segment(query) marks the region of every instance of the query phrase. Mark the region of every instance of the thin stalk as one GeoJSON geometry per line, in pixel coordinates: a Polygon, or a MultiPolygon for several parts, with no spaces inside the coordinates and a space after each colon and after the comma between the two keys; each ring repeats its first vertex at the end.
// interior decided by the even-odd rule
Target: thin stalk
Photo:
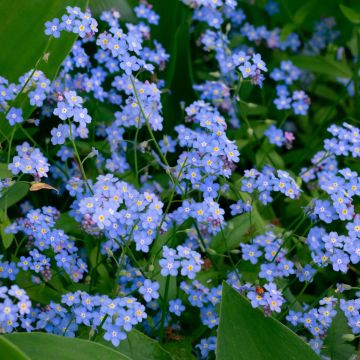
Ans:
{"type": "Polygon", "coordinates": [[[160,330],[160,343],[164,342],[163,341],[164,333],[164,328],[167,310],[167,303],[168,295],[170,280],[170,275],[168,275],[166,279],[165,290],[164,299],[162,305],[161,323],[160,330]]]}

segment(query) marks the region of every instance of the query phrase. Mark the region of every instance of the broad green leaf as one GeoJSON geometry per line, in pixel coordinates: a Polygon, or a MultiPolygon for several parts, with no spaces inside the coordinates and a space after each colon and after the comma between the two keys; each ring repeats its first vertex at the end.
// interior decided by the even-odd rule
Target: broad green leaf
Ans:
{"type": "Polygon", "coordinates": [[[347,78],[351,78],[352,74],[351,69],[345,64],[341,62],[323,57],[317,56],[312,56],[300,55],[292,58],[293,63],[297,66],[304,69],[311,71],[318,74],[323,74],[333,78],[340,77],[347,78]]]}
{"type": "Polygon", "coordinates": [[[27,356],[18,348],[12,343],[3,336],[0,336],[0,354],[3,356],[7,355],[6,356],[6,360],[29,360],[31,359],[27,356]]]}
{"type": "MultiPolygon", "coordinates": [[[[17,0],[15,1],[0,1],[0,44],[1,48],[0,65],[0,75],[12,82],[17,82],[19,77],[30,71],[36,67],[44,72],[48,79],[53,80],[56,75],[61,64],[70,51],[70,50],[78,35],[72,33],[62,32],[60,38],[56,39],[45,35],[45,22],[51,20],[56,17],[59,18],[66,13],[66,6],[79,6],[84,10],[88,0],[17,0]]],[[[26,120],[31,114],[36,107],[31,106],[25,93],[21,93],[12,104],[23,109],[23,116],[26,120]]],[[[2,114],[0,118],[1,124],[1,138],[8,137],[13,129],[4,118],[2,114]]]]}
{"type": "MultiPolygon", "coordinates": [[[[87,0],[17,0],[15,1],[0,1],[0,42],[1,46],[0,69],[0,75],[5,77],[11,82],[17,81],[20,76],[34,68],[35,64],[42,55],[49,39],[44,33],[45,27],[45,22],[51,20],[56,17],[61,18],[66,12],[66,6],[80,6],[84,11],[87,0]]],[[[70,50],[72,45],[78,36],[70,33],[62,32],[60,38],[56,39],[52,39],[48,50],[49,57],[47,62],[43,60],[39,63],[39,67],[51,80],[55,76],[61,63],[70,50]]]]}
{"type": "Polygon", "coordinates": [[[11,186],[3,191],[2,196],[0,199],[0,209],[1,209],[5,210],[18,202],[24,198],[28,192],[29,188],[29,185],[25,183],[18,182],[16,183],[15,183],[11,186]]]}
{"type": "Polygon", "coordinates": [[[191,338],[189,338],[185,337],[184,339],[177,341],[165,342],[164,346],[168,352],[169,351],[173,360],[194,360],[197,358],[193,355],[192,350],[192,345],[191,338]]]}
{"type": "Polygon", "coordinates": [[[66,234],[80,235],[84,233],[81,229],[80,224],[73,218],[75,217],[70,216],[69,212],[64,212],[66,213],[61,213],[56,223],[56,228],[57,228],[64,230],[66,234]]]}
{"type": "Polygon", "coordinates": [[[28,359],[35,360],[65,360],[105,360],[127,360],[131,358],[119,352],[97,343],[79,339],[65,337],[49,334],[32,332],[34,333],[18,333],[3,335],[10,342],[20,351],[21,351],[27,355],[28,359]]]}
{"type": "Polygon", "coordinates": [[[236,216],[227,222],[227,226],[212,239],[210,247],[217,252],[221,253],[238,247],[241,242],[244,242],[244,239],[248,238],[251,233],[257,230],[261,230],[264,228],[265,224],[259,213],[257,209],[254,204],[253,209],[250,213],[246,213],[236,216]]]}
{"type": "Polygon", "coordinates": [[[313,93],[320,97],[322,97],[331,101],[335,102],[338,100],[339,94],[334,90],[330,87],[322,84],[318,84],[314,90],[313,93]]]}
{"type": "Polygon", "coordinates": [[[97,286],[97,290],[101,292],[106,293],[110,291],[113,285],[113,282],[111,278],[107,268],[104,264],[104,257],[100,253],[99,247],[97,246],[92,248],[89,258],[91,265],[92,270],[91,271],[90,276],[95,279],[97,286]]]}
{"type": "Polygon", "coordinates": [[[333,320],[331,325],[327,332],[327,335],[324,341],[324,346],[325,354],[329,356],[331,360],[346,360],[350,359],[355,352],[354,346],[350,343],[345,341],[342,337],[346,334],[351,334],[351,331],[347,323],[347,320],[343,312],[339,309],[337,309],[337,313],[333,320]]]}
{"type": "Polygon", "coordinates": [[[275,146],[267,142],[264,142],[262,146],[260,148],[256,153],[255,162],[257,167],[261,168],[267,163],[277,168],[278,169],[282,169],[286,166],[285,165],[283,158],[276,152],[274,148],[275,146]]]}
{"type": "Polygon", "coordinates": [[[280,39],[281,41],[285,41],[290,34],[297,28],[297,24],[293,23],[287,23],[282,29],[280,35],[280,39]]]}
{"type": "Polygon", "coordinates": [[[26,290],[28,295],[32,301],[45,305],[48,305],[51,301],[56,302],[60,302],[62,293],[58,291],[53,289],[49,284],[44,283],[34,286],[32,282],[27,280],[27,275],[21,275],[20,279],[17,277],[17,283],[20,287],[24,287],[20,285],[24,282],[28,284],[26,290]]]}
{"type": "Polygon", "coordinates": [[[253,103],[247,103],[243,101],[239,104],[239,106],[242,112],[246,115],[262,115],[266,114],[268,110],[267,107],[253,103]]]}
{"type": "Polygon", "coordinates": [[[318,0],[309,0],[303,4],[295,13],[293,17],[293,20],[297,25],[301,25],[305,20],[315,6],[317,4],[318,0]]]}
{"type": "Polygon", "coordinates": [[[11,224],[11,222],[7,216],[6,212],[0,209],[0,233],[4,247],[5,249],[9,248],[14,238],[14,235],[10,233],[11,234],[9,234],[5,232],[5,228],[11,224]]]}
{"type": "Polygon", "coordinates": [[[104,10],[107,11],[112,9],[118,11],[120,15],[120,21],[130,21],[134,22],[136,19],[134,13],[129,5],[127,0],[90,0],[89,5],[92,12],[94,16],[99,16],[104,10]]]}
{"type": "Polygon", "coordinates": [[[193,75],[193,63],[191,53],[191,33],[190,29],[191,19],[191,10],[183,4],[177,0],[157,0],[152,2],[154,9],[160,16],[159,26],[154,27],[152,34],[164,47],[170,55],[170,60],[166,67],[164,76],[166,84],[166,88],[172,90],[166,92],[163,97],[163,110],[164,118],[168,119],[164,124],[164,131],[169,134],[174,131],[174,125],[182,121],[180,102],[183,101],[187,104],[194,100],[196,95],[193,89],[194,82],[193,75]]]}
{"type": "Polygon", "coordinates": [[[360,24],[360,13],[349,7],[342,4],[340,4],[339,7],[343,14],[348,20],[354,24],[360,24]]]}
{"type": "Polygon", "coordinates": [[[260,268],[259,264],[252,264],[248,261],[241,261],[236,267],[242,278],[245,282],[255,283],[257,281],[259,272],[260,272],[260,268]]]}
{"type": "Polygon", "coordinates": [[[4,163],[0,163],[0,179],[8,178],[12,177],[12,174],[10,170],[8,169],[8,165],[4,163]]]}
{"type": "Polygon", "coordinates": [[[292,17],[293,22],[284,26],[281,32],[281,39],[282,41],[286,40],[286,39],[290,33],[297,29],[300,25],[302,25],[305,20],[310,13],[313,8],[316,4],[318,0],[309,0],[299,7],[292,17]]]}
{"type": "MultiPolygon", "coordinates": [[[[160,345],[158,341],[150,338],[141,332],[135,329],[134,329],[129,333],[127,335],[127,340],[121,341],[119,346],[114,349],[128,356],[134,360],[170,360],[172,359],[169,353],[160,345]]],[[[114,348],[111,343],[107,342],[101,338],[98,342],[112,348],[114,348]]]]}
{"type": "Polygon", "coordinates": [[[253,309],[250,303],[241,295],[233,289],[227,283],[223,283],[222,298],[220,312],[220,320],[218,332],[216,353],[218,360],[318,360],[320,359],[305,342],[288,328],[273,318],[267,317],[258,309],[253,309]]]}

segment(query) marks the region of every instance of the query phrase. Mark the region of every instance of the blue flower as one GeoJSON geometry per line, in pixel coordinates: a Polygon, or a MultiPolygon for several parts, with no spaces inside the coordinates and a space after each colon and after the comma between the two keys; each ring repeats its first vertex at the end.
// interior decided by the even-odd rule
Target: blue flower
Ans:
{"type": "Polygon", "coordinates": [[[47,21],[45,24],[45,34],[47,35],[51,35],[55,38],[59,38],[60,36],[60,32],[61,28],[59,19],[57,18],[55,18],[51,21],[47,21]]]}
{"type": "Polygon", "coordinates": [[[181,313],[185,310],[185,306],[182,303],[181,299],[177,299],[173,300],[170,300],[169,303],[169,312],[173,313],[177,316],[181,316],[181,313]]]}
{"type": "Polygon", "coordinates": [[[60,124],[57,128],[53,128],[51,131],[52,138],[51,139],[51,143],[54,145],[59,145],[63,144],[70,135],[70,129],[69,125],[65,124],[60,124]]]}
{"type": "Polygon", "coordinates": [[[57,105],[57,106],[54,110],[54,115],[58,116],[61,120],[65,120],[71,118],[73,115],[73,110],[71,106],[62,101],[60,101],[57,105]]]}
{"type": "Polygon", "coordinates": [[[145,283],[139,288],[139,293],[143,295],[145,301],[148,302],[153,301],[151,300],[156,299],[160,296],[159,295],[158,291],[160,286],[158,282],[150,282],[152,281],[147,279],[143,282],[145,283]]]}
{"type": "Polygon", "coordinates": [[[8,120],[10,125],[13,126],[17,123],[21,123],[24,120],[22,116],[22,109],[18,108],[14,108],[12,107],[9,111],[7,115],[6,114],[6,119],[8,120]]]}

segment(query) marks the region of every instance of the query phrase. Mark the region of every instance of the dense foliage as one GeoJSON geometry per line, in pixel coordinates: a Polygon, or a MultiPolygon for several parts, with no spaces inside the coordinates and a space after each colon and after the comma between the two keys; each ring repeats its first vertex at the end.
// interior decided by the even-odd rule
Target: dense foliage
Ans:
{"type": "Polygon", "coordinates": [[[0,353],[11,359],[44,359],[51,351],[56,359],[214,359],[356,359],[360,327],[359,268],[360,256],[360,127],[360,5],[354,2],[216,0],[88,1],[55,1],[19,0],[11,4],[0,3],[0,41],[4,55],[0,62],[0,304],[0,353]]]}

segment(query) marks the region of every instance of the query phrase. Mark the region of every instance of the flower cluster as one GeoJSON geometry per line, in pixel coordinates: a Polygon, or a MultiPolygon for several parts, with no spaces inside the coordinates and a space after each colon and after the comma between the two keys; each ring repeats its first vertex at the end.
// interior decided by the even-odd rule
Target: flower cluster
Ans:
{"type": "Polygon", "coordinates": [[[56,107],[52,113],[64,121],[69,119],[73,119],[73,123],[79,123],[78,127],[73,126],[73,124],[60,124],[57,128],[53,128],[51,131],[52,136],[51,141],[53,145],[64,144],[67,138],[72,137],[78,136],[81,138],[87,138],[89,131],[86,126],[91,122],[91,118],[86,108],[82,107],[83,99],[79,96],[73,91],[65,91],[63,95],[58,95],[58,102],[56,107]]]}
{"type": "Polygon", "coordinates": [[[73,206],[74,210],[73,212],[74,216],[82,225],[84,229],[90,233],[100,231],[105,233],[109,240],[102,245],[104,253],[109,250],[116,251],[122,244],[132,240],[136,242],[136,249],[145,252],[149,252],[149,247],[155,238],[157,228],[165,225],[162,220],[162,211],[163,203],[159,201],[155,195],[148,192],[142,193],[138,192],[134,187],[122,181],[120,181],[111,174],[98,176],[96,183],[91,188],[91,193],[83,193],[85,186],[79,187],[79,191],[76,194],[78,199],[73,206]],[[126,237],[131,234],[130,238],[126,237]]]}
{"type": "MultiPolygon", "coordinates": [[[[101,33],[89,11],[67,6],[65,15],[44,24],[48,42],[56,42],[62,31],[79,34],[53,82],[39,70],[30,70],[13,84],[0,76],[0,113],[11,132],[9,139],[1,132],[1,140],[7,147],[0,160],[13,159],[1,172],[0,191],[2,236],[6,250],[0,257],[0,334],[21,330],[40,331],[74,337],[87,333],[89,340],[101,336],[116,347],[134,327],[155,338],[179,338],[196,320],[204,331],[193,351],[204,360],[215,350],[222,297],[222,281],[226,281],[266,315],[287,321],[294,330],[307,337],[312,348],[321,354],[323,340],[339,308],[343,311],[354,334],[360,333],[359,300],[341,292],[338,288],[355,289],[349,285],[331,286],[319,297],[318,278],[326,271],[353,281],[347,273],[360,263],[360,216],[359,212],[360,180],[356,161],[360,154],[360,130],[352,124],[353,118],[350,110],[356,102],[345,98],[335,103],[331,89],[327,90],[334,111],[345,114],[349,123],[328,126],[332,113],[321,119],[316,104],[320,89],[311,74],[301,70],[288,59],[285,50],[310,56],[330,49],[326,56],[347,57],[345,50],[327,47],[337,36],[334,19],[324,17],[310,36],[291,33],[284,37],[280,29],[252,23],[247,11],[252,5],[263,14],[275,15],[282,10],[276,1],[238,7],[236,0],[181,0],[193,10],[192,23],[184,22],[176,35],[180,41],[184,29],[191,45],[203,47],[192,52],[195,81],[183,85],[192,94],[180,94],[182,89],[172,88],[179,76],[176,60],[165,76],[161,73],[169,59],[166,49],[152,37],[151,29],[161,22],[152,5],[143,0],[133,9],[138,22],[122,22],[116,10],[104,11],[100,16],[101,33]],[[302,169],[301,160],[311,129],[306,116],[298,127],[286,119],[292,114],[313,116],[320,133],[326,125],[331,136],[325,140],[321,149],[309,146],[309,154],[314,151],[310,166],[302,169]],[[16,181],[27,182],[32,174],[29,201],[7,210],[7,191],[16,181]],[[301,285],[303,295],[312,282],[317,299],[310,307],[300,295],[296,302],[290,300],[301,285]],[[44,288],[59,295],[58,300],[37,301],[36,291],[44,288]],[[59,187],[59,197],[48,191],[46,196],[39,196],[40,192],[59,187]],[[28,119],[28,104],[37,119],[28,119]],[[183,98],[177,111],[172,102],[183,98]],[[39,183],[42,177],[49,177],[49,184],[39,183]],[[164,118],[175,109],[174,119],[164,118]],[[277,110],[287,110],[279,120],[277,110]],[[27,107],[20,106],[20,95],[27,107]],[[264,80],[266,71],[272,80],[264,80]],[[315,105],[311,107],[308,91],[315,105]]],[[[356,78],[346,86],[356,95],[356,78]]],[[[338,79],[336,86],[343,87],[345,79],[338,79]]]]}
{"type": "Polygon", "coordinates": [[[104,332],[103,336],[105,340],[110,341],[114,346],[118,346],[121,340],[127,339],[126,333],[131,331],[134,326],[143,321],[147,316],[144,306],[132,297],[117,297],[113,299],[105,295],[91,295],[82,291],[77,291],[74,293],[68,293],[62,296],[61,304],[51,303],[45,311],[41,312],[38,316],[36,327],[43,329],[48,332],[68,336],[73,336],[81,324],[93,329],[93,331],[104,332]]]}
{"type": "Polygon", "coordinates": [[[11,332],[20,326],[26,330],[27,316],[31,311],[31,303],[29,297],[24,290],[20,288],[16,285],[11,285],[9,288],[5,286],[0,286],[0,333],[2,334],[11,332]]]}
{"type": "Polygon", "coordinates": [[[18,123],[22,123],[24,121],[22,109],[14,106],[13,104],[20,92],[27,92],[27,97],[29,100],[31,106],[42,106],[46,98],[50,92],[50,81],[45,76],[43,72],[39,70],[31,70],[19,78],[18,83],[20,84],[10,83],[4,78],[0,76],[0,113],[3,112],[10,125],[13,126],[18,123]]]}
{"type": "Polygon", "coordinates": [[[212,329],[218,326],[219,318],[216,308],[216,304],[220,303],[221,297],[222,286],[220,285],[210,288],[206,287],[198,281],[194,280],[191,285],[185,282],[181,282],[180,285],[181,289],[187,294],[189,303],[193,306],[200,308],[200,318],[203,324],[209,328],[212,329]]]}
{"type": "Polygon", "coordinates": [[[242,182],[241,190],[250,194],[257,190],[260,202],[266,204],[272,201],[271,192],[279,192],[292,199],[300,196],[300,187],[290,175],[288,172],[281,170],[274,171],[274,169],[270,167],[264,167],[264,169],[260,172],[255,169],[246,170],[242,182]]]}
{"type": "Polygon", "coordinates": [[[360,332],[360,303],[359,298],[354,299],[356,300],[350,300],[340,299],[340,308],[344,313],[348,321],[349,326],[350,326],[353,333],[355,334],[359,334],[360,332]]]}
{"type": "Polygon", "coordinates": [[[307,42],[306,47],[307,52],[312,53],[318,54],[321,50],[325,49],[328,44],[332,42],[340,36],[340,32],[334,29],[336,23],[334,17],[325,17],[320,21],[315,23],[315,30],[310,40],[307,42]]]}
{"type": "Polygon", "coordinates": [[[273,232],[269,231],[264,235],[260,235],[254,238],[252,244],[246,244],[244,243],[240,244],[243,260],[249,261],[253,264],[257,264],[261,257],[260,271],[258,275],[260,279],[265,279],[268,281],[273,281],[277,278],[285,278],[295,273],[295,268],[294,263],[286,258],[287,250],[283,246],[285,239],[277,238],[273,232]]]}
{"type": "Polygon", "coordinates": [[[114,87],[120,91],[124,91],[129,97],[126,103],[121,110],[115,113],[116,120],[114,125],[120,128],[126,128],[132,126],[139,128],[145,124],[149,124],[153,130],[162,130],[163,126],[162,124],[163,120],[161,113],[162,105],[161,106],[160,95],[161,93],[156,84],[147,82],[142,83],[138,80],[125,75],[122,77],[115,77],[114,82],[114,87]]]}
{"type": "Polygon", "coordinates": [[[159,263],[161,267],[161,275],[166,276],[170,275],[173,276],[177,276],[180,271],[181,276],[185,276],[190,279],[194,279],[196,275],[201,269],[201,265],[203,262],[199,253],[187,247],[179,245],[175,250],[166,246],[163,247],[163,256],[160,260],[159,263]]]}
{"type": "Polygon", "coordinates": [[[64,231],[56,228],[56,222],[59,217],[59,213],[55,208],[47,206],[40,209],[30,210],[24,218],[19,219],[8,227],[6,231],[13,234],[23,233],[28,240],[28,248],[32,249],[29,253],[30,256],[21,256],[16,266],[26,271],[30,269],[47,280],[51,280],[52,274],[51,269],[62,269],[71,277],[72,281],[77,282],[81,280],[87,270],[87,264],[79,257],[77,248],[74,243],[64,231]]]}
{"type": "Polygon", "coordinates": [[[299,80],[301,73],[300,69],[293,65],[292,61],[281,61],[280,68],[276,68],[271,72],[270,77],[277,82],[282,81],[286,84],[276,86],[277,97],[274,101],[275,106],[279,110],[287,110],[292,108],[296,115],[307,115],[310,103],[310,99],[306,93],[302,90],[294,90],[290,96],[288,85],[292,85],[294,81],[299,80]]]}
{"type": "Polygon", "coordinates": [[[17,267],[15,262],[11,261],[2,261],[3,257],[1,254],[0,259],[0,279],[5,279],[14,280],[16,279],[16,275],[19,273],[19,269],[17,267]]]}
{"type": "Polygon", "coordinates": [[[47,177],[50,165],[47,160],[38,148],[31,147],[26,141],[21,145],[16,146],[17,155],[13,157],[13,161],[7,166],[13,175],[17,175],[21,173],[33,175],[35,179],[39,179],[43,177],[47,177]]]}
{"type": "Polygon", "coordinates": [[[175,173],[175,175],[184,190],[186,186],[185,181],[190,182],[192,187],[196,188],[203,193],[204,198],[215,198],[219,189],[219,185],[215,182],[218,177],[223,176],[227,178],[230,176],[235,167],[235,163],[239,161],[239,152],[234,142],[228,139],[225,132],[227,127],[225,120],[216,109],[203,101],[197,101],[185,109],[188,116],[188,120],[199,125],[202,129],[193,130],[181,124],[175,128],[178,134],[178,139],[180,147],[186,147],[190,150],[182,153],[179,157],[175,173]]]}
{"type": "Polygon", "coordinates": [[[53,36],[55,38],[59,38],[62,31],[69,32],[76,34],[82,38],[88,37],[97,32],[97,22],[91,15],[89,11],[84,12],[78,7],[74,7],[66,6],[67,14],[63,15],[60,20],[57,18],[52,19],[52,20],[45,23],[45,34],[49,36],[53,36]]]}
{"type": "Polygon", "coordinates": [[[316,353],[320,353],[322,343],[327,330],[330,326],[334,317],[337,313],[335,309],[337,303],[337,299],[333,297],[325,297],[319,301],[319,307],[303,312],[297,312],[290,310],[288,316],[287,314],[286,320],[293,326],[302,326],[312,334],[314,338],[310,342],[313,349],[316,353]]]}
{"type": "Polygon", "coordinates": [[[288,150],[292,147],[292,143],[295,139],[294,135],[292,132],[284,131],[281,129],[273,125],[270,125],[264,133],[264,134],[268,139],[270,143],[275,145],[279,147],[281,147],[285,145],[288,150]]]}

